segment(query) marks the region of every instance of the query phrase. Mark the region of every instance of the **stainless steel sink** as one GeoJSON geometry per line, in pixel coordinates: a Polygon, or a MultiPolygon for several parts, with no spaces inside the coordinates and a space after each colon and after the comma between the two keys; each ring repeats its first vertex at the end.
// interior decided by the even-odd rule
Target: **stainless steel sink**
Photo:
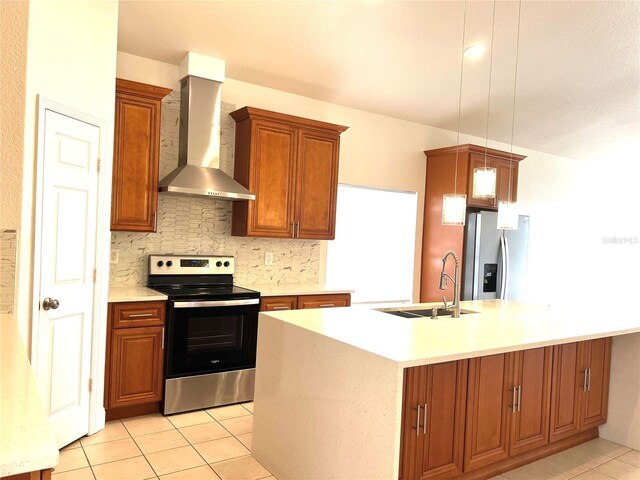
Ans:
{"type": "MultiPolygon", "coordinates": [[[[383,312],[390,314],[406,318],[423,318],[425,317],[430,318],[433,316],[432,313],[433,308],[411,308],[407,309],[388,311],[383,312]]],[[[436,317],[442,317],[446,316],[450,317],[452,313],[450,310],[441,307],[436,309],[436,317]]],[[[470,314],[479,313],[474,311],[461,309],[460,312],[462,314],[470,314]]]]}

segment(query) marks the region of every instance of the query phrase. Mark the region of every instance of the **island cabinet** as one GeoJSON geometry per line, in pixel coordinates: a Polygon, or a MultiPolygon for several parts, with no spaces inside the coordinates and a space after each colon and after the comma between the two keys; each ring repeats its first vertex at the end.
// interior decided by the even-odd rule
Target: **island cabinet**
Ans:
{"type": "Polygon", "coordinates": [[[311,295],[289,296],[276,296],[262,297],[260,303],[260,311],[274,311],[289,310],[322,308],[345,307],[350,306],[351,302],[351,296],[348,292],[344,294],[323,294],[311,295]]]}
{"type": "Polygon", "coordinates": [[[236,123],[235,159],[234,178],[256,195],[255,201],[235,202],[233,206],[232,234],[240,236],[309,239],[333,239],[335,235],[335,221],[340,135],[347,127],[249,107],[245,107],[230,113],[236,123]]]}
{"type": "Polygon", "coordinates": [[[551,426],[550,437],[551,441],[556,441],[596,427],[606,422],[608,402],[608,390],[611,355],[611,338],[605,338],[594,340],[558,345],[554,347],[553,366],[553,380],[551,402],[551,426]]]}
{"type": "MultiPolygon", "coordinates": [[[[464,250],[464,226],[442,225],[442,198],[444,194],[454,193],[467,194],[467,207],[495,210],[499,201],[510,199],[517,201],[518,163],[526,157],[493,149],[486,149],[486,166],[496,167],[496,198],[492,199],[473,198],[473,169],[485,166],[485,147],[469,144],[457,146],[424,151],[427,158],[423,234],[420,302],[439,302],[443,294],[452,299],[453,285],[449,286],[444,292],[438,289],[443,256],[446,251],[452,249],[462,257],[464,250]]],[[[453,275],[452,269],[449,273],[453,275]]]]}
{"type": "Polygon", "coordinates": [[[114,151],[112,177],[111,218],[111,231],[156,232],[158,193],[161,100],[170,93],[171,89],[116,78],[115,130],[114,135],[114,151]]]}
{"type": "Polygon", "coordinates": [[[107,420],[129,417],[157,411],[163,398],[163,372],[165,301],[149,301],[147,302],[109,303],[104,402],[107,420]]]}
{"type": "Polygon", "coordinates": [[[404,480],[415,479],[443,480],[458,477],[463,471],[463,461],[465,401],[467,381],[467,360],[449,362],[406,369],[404,373],[404,388],[403,409],[400,478],[404,480]]]}
{"type": "MultiPolygon", "coordinates": [[[[532,349],[406,369],[404,373],[404,391],[400,459],[400,476],[403,480],[463,478],[474,479],[489,478],[501,472],[549,454],[550,411],[554,346],[532,349]]],[[[604,366],[598,347],[594,347],[592,356],[604,366]]],[[[593,429],[592,424],[584,429],[593,429]]],[[[579,443],[587,437],[571,444],[579,443]]]]}

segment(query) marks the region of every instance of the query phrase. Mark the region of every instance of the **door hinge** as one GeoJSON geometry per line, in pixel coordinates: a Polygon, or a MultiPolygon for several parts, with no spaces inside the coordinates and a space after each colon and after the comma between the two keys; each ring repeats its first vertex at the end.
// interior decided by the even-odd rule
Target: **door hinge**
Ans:
{"type": "Polygon", "coordinates": [[[97,279],[97,270],[95,267],[93,270],[93,274],[92,279],[93,277],[93,283],[96,283],[97,279]]]}
{"type": "Polygon", "coordinates": [[[99,157],[97,160],[97,172],[100,173],[101,169],[101,160],[99,157]]]}
{"type": "Polygon", "coordinates": [[[90,393],[92,392],[93,388],[93,378],[90,378],[89,380],[88,389],[90,393]]]}

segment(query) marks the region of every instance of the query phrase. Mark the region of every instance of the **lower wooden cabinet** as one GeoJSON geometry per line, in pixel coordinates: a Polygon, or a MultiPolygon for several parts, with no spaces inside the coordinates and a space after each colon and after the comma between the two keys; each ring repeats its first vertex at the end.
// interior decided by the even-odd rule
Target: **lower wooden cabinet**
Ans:
{"type": "Polygon", "coordinates": [[[511,417],[513,409],[512,401],[515,397],[511,380],[513,353],[502,354],[470,359],[469,366],[466,424],[464,466],[466,472],[507,458],[509,454],[509,434],[511,417]]]}
{"type": "Polygon", "coordinates": [[[611,338],[525,350],[427,366],[405,369],[400,461],[400,478],[404,480],[425,479],[445,480],[451,478],[484,479],[598,436],[596,426],[606,423],[611,352],[611,338]]]}
{"type": "Polygon", "coordinates": [[[260,311],[267,311],[290,310],[301,309],[324,308],[343,307],[350,306],[351,302],[351,295],[348,293],[344,294],[324,294],[312,295],[290,296],[276,296],[262,297],[260,304],[260,311]]]}
{"type": "Polygon", "coordinates": [[[553,371],[553,379],[551,401],[550,441],[556,441],[586,430],[596,427],[606,422],[608,402],[608,390],[611,355],[611,337],[587,341],[554,346],[553,371]]]}
{"type": "Polygon", "coordinates": [[[109,304],[109,308],[105,384],[105,405],[108,420],[157,411],[163,398],[163,370],[165,302],[126,302],[109,304]]]}
{"type": "Polygon", "coordinates": [[[464,421],[466,388],[467,382],[467,359],[439,364],[413,368],[405,370],[404,387],[401,459],[402,464],[400,479],[448,479],[458,477],[463,470],[464,421]]]}
{"type": "Polygon", "coordinates": [[[515,402],[512,406],[511,424],[509,442],[509,455],[513,456],[546,445],[549,441],[550,395],[551,383],[552,347],[546,347],[514,352],[514,368],[512,378],[511,392],[515,392],[515,402]]]}

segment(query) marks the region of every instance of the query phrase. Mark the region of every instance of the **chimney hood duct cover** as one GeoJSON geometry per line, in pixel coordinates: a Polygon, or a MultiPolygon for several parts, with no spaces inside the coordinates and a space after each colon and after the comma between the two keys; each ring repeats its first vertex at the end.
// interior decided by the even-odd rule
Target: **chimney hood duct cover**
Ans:
{"type": "Polygon", "coordinates": [[[181,80],[181,93],[179,143],[179,166],[159,182],[159,191],[163,192],[210,196],[232,200],[254,200],[256,196],[220,169],[220,123],[221,83],[214,81],[189,75],[181,80]]]}

